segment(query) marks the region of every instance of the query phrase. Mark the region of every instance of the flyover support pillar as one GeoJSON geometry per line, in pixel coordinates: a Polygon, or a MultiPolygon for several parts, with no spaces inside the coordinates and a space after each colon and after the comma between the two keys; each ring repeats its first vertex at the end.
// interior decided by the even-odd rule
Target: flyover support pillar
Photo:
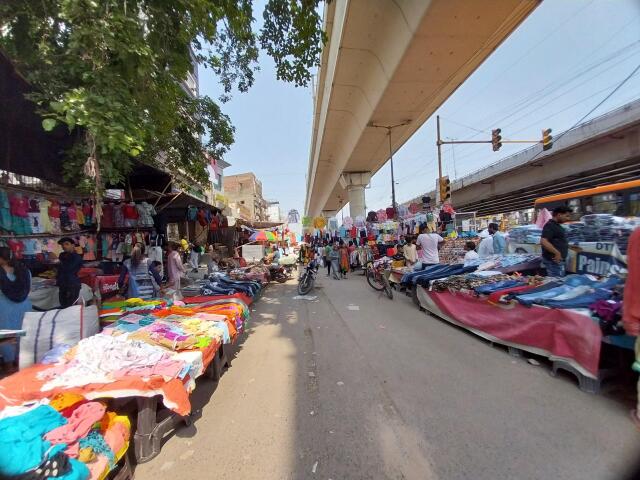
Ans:
{"type": "Polygon", "coordinates": [[[366,216],[365,187],[370,183],[371,177],[371,172],[355,172],[351,173],[343,173],[340,178],[340,183],[343,188],[347,189],[351,217],[354,219],[359,216],[366,216]]]}

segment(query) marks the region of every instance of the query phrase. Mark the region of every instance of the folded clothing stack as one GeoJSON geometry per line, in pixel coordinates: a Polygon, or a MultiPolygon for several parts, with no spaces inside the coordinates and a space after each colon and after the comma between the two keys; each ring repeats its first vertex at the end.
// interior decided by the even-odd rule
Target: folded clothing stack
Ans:
{"type": "Polygon", "coordinates": [[[563,225],[567,233],[567,239],[570,244],[575,244],[586,241],[585,238],[585,224],[582,222],[574,222],[576,223],[564,224],[563,225]]]}
{"type": "Polygon", "coordinates": [[[514,243],[529,244],[539,244],[542,232],[540,228],[535,225],[526,225],[513,228],[509,232],[509,240],[514,243]]]}

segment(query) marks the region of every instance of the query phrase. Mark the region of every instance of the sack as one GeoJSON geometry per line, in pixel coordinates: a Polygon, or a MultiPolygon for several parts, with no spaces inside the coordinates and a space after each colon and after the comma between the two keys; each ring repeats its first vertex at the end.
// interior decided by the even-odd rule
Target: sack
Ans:
{"type": "Polygon", "coordinates": [[[95,305],[89,306],[75,305],[64,309],[52,310],[44,312],[25,312],[22,328],[26,331],[26,335],[20,339],[19,365],[20,369],[27,367],[39,362],[47,352],[57,345],[62,344],[75,345],[83,338],[97,334],[99,330],[98,311],[95,305]]]}

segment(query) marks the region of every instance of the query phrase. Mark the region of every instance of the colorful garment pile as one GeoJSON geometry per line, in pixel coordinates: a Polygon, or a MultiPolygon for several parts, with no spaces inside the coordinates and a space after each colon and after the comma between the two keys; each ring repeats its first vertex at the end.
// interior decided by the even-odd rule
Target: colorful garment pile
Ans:
{"type": "Polygon", "coordinates": [[[55,397],[49,403],[45,401],[26,407],[6,409],[0,422],[0,477],[7,478],[81,480],[103,480],[128,450],[131,426],[128,418],[106,410],[106,406],[102,402],[88,401],[80,395],[64,393],[55,397]]]}
{"type": "Polygon", "coordinates": [[[131,313],[142,315],[165,308],[170,303],[164,300],[145,300],[138,298],[129,298],[131,299],[103,303],[99,311],[100,322],[103,327],[107,326],[118,320],[122,317],[131,313]]]}

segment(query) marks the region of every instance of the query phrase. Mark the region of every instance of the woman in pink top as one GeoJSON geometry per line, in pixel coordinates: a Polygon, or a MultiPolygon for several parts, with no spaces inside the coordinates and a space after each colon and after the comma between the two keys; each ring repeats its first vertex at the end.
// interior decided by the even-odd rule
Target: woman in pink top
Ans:
{"type": "Polygon", "coordinates": [[[181,276],[186,272],[179,253],[179,245],[174,242],[169,242],[167,249],[168,251],[167,261],[168,287],[176,290],[176,293],[180,293],[180,284],[181,276]]]}

